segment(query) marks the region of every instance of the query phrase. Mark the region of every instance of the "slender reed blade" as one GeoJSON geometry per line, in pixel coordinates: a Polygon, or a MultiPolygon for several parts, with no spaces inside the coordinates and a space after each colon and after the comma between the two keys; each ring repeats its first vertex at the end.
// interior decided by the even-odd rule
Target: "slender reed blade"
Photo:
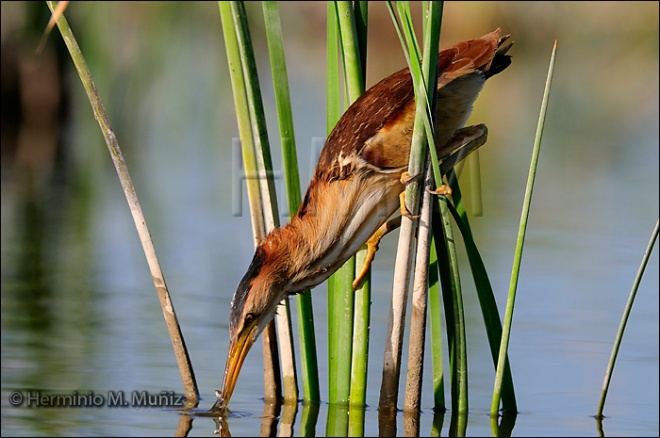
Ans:
{"type": "Polygon", "coordinates": [[[446,239],[443,228],[440,224],[442,219],[441,218],[437,204],[436,203],[433,213],[432,226],[435,247],[438,261],[438,271],[441,289],[442,291],[441,296],[445,313],[445,320],[447,337],[450,371],[450,389],[452,406],[455,410],[455,401],[458,399],[457,394],[457,387],[453,370],[455,369],[456,344],[456,338],[454,329],[455,325],[455,318],[454,314],[451,310],[454,306],[454,296],[450,292],[452,288],[450,267],[447,261],[449,256],[446,239]]]}
{"type": "MultiPolygon", "coordinates": [[[[263,5],[264,19],[269,50],[280,133],[285,184],[290,217],[295,216],[301,203],[300,183],[292,113],[282,31],[277,3],[273,1],[264,1],[263,5]]],[[[303,401],[320,401],[318,369],[312,300],[310,290],[296,294],[297,312],[299,331],[303,389],[303,401]]]]}
{"type": "Polygon", "coordinates": [[[363,83],[366,83],[366,76],[367,46],[368,24],[368,1],[354,1],[354,19],[358,44],[358,50],[360,57],[360,64],[362,75],[363,83]]]}
{"type": "MultiPolygon", "coordinates": [[[[339,29],[337,13],[335,2],[327,2],[327,35],[326,108],[326,132],[328,136],[341,116],[341,98],[339,64],[339,29]]],[[[336,377],[340,354],[338,350],[338,335],[340,326],[335,323],[342,308],[341,295],[337,283],[338,274],[334,273],[328,280],[328,365],[329,401],[339,399],[336,377]]]]}
{"type": "MultiPolygon", "coordinates": [[[[400,38],[407,59],[413,81],[416,102],[422,103],[416,109],[408,171],[412,175],[423,173],[428,141],[433,137],[432,131],[426,131],[425,126],[433,126],[433,114],[427,110],[431,107],[426,102],[432,102],[435,95],[435,76],[442,9],[442,2],[431,2],[427,16],[430,24],[425,28],[424,43],[424,57],[421,63],[418,46],[414,32],[408,2],[397,2],[398,20],[390,2],[388,4],[397,33],[404,36],[407,44],[400,38]]],[[[381,409],[391,410],[396,408],[401,364],[401,359],[406,307],[417,225],[411,217],[402,217],[394,276],[394,283],[383,366],[383,373],[379,405],[381,409]]],[[[405,198],[408,211],[415,215],[418,209],[421,190],[419,182],[414,181],[406,186],[405,198]]]]}
{"type": "Polygon", "coordinates": [[[336,2],[338,16],[342,55],[347,80],[346,84],[349,98],[349,104],[355,101],[364,91],[364,79],[361,60],[360,58],[359,43],[356,26],[354,12],[350,2],[346,1],[336,2]]]}
{"type": "MultiPolygon", "coordinates": [[[[459,211],[459,207],[464,211],[457,182],[451,185],[453,191],[452,197],[457,206],[455,207],[450,203],[448,204],[449,210],[453,217],[463,238],[479,301],[481,308],[494,366],[497,366],[499,349],[502,333],[502,326],[496,302],[486,269],[470,230],[467,216],[462,216],[459,211]]],[[[509,362],[506,358],[502,391],[502,406],[504,411],[511,412],[517,412],[517,406],[509,362]]]]}
{"type": "MultiPolygon", "coordinates": [[[[250,160],[245,162],[246,173],[258,190],[248,191],[248,196],[256,196],[250,202],[253,224],[263,222],[263,235],[255,235],[255,245],[272,229],[279,225],[278,210],[272,175],[272,164],[262,101],[247,18],[243,2],[219,2],[221,16],[227,49],[228,58],[232,57],[230,64],[230,75],[237,78],[236,83],[232,78],[232,87],[237,105],[237,115],[244,157],[250,160]],[[238,100],[245,106],[239,106],[238,100]],[[256,210],[252,211],[253,205],[256,210]]],[[[287,383],[284,397],[288,400],[297,400],[297,383],[290,326],[290,316],[287,302],[283,301],[284,308],[278,309],[278,317],[269,323],[262,336],[264,367],[264,379],[265,399],[270,400],[280,399],[282,390],[276,335],[280,337],[282,372],[287,383]],[[275,331],[275,322],[280,330],[275,331]]]]}
{"type": "Polygon", "coordinates": [[[267,235],[260,192],[260,187],[257,176],[258,172],[257,163],[252,133],[250,115],[248,108],[246,85],[244,77],[236,27],[233,20],[230,2],[219,2],[219,7],[231,82],[241,145],[242,157],[246,175],[246,185],[255,247],[267,235]]]}
{"type": "Polygon", "coordinates": [[[58,8],[57,3],[49,0],[47,4],[54,16],[58,10],[57,24],[91,104],[96,119],[100,127],[112,159],[134,220],[147,261],[156,289],[175,354],[188,403],[196,405],[199,398],[199,394],[192,365],[173,305],[144,216],[123,155],[100,96],[97,90],[86,62],[75,37],[63,13],[63,8],[58,8]]]}
{"type": "Polygon", "coordinates": [[[613,372],[623,336],[638,289],[653,248],[658,237],[659,229],[659,223],[657,220],[649,242],[646,249],[636,276],[634,280],[632,288],[618,329],[606,372],[603,383],[601,394],[597,411],[596,418],[603,419],[603,411],[613,372]]]}
{"type": "MultiPolygon", "coordinates": [[[[333,280],[329,284],[334,288],[330,293],[333,297],[332,325],[334,326],[332,335],[338,337],[331,341],[334,351],[330,353],[332,366],[330,371],[331,391],[330,403],[344,404],[349,402],[351,381],[352,347],[354,316],[354,293],[352,284],[355,277],[356,267],[355,257],[351,257],[333,276],[333,280]]],[[[342,58],[344,62],[345,80],[349,103],[354,102],[364,90],[364,84],[358,47],[358,40],[353,9],[350,2],[334,2],[334,9],[329,8],[328,20],[335,20],[337,24],[342,58]]]]}
{"type": "Polygon", "coordinates": [[[262,202],[264,206],[263,213],[266,225],[266,233],[279,225],[279,215],[276,195],[272,173],[272,161],[266,125],[265,115],[252,43],[244,3],[240,1],[232,1],[230,5],[235,28],[242,68],[246,86],[245,87],[246,100],[248,107],[255,155],[257,163],[258,181],[260,185],[262,202]]]}
{"type": "Polygon", "coordinates": [[[490,415],[496,417],[500,403],[509,340],[510,336],[513,313],[522,257],[525,236],[538,161],[543,130],[545,121],[557,50],[557,41],[555,41],[552,52],[549,67],[535,138],[525,195],[523,204],[514,260],[503,326],[503,330],[494,385],[490,415]]]}
{"type": "Polygon", "coordinates": [[[301,192],[292,110],[290,96],[287,68],[281,24],[277,2],[273,1],[263,1],[264,20],[272,73],[281,144],[286,191],[290,217],[295,216],[301,203],[301,192]]]}
{"type": "Polygon", "coordinates": [[[331,362],[334,366],[330,370],[330,384],[331,388],[329,404],[347,405],[349,401],[351,381],[351,365],[354,304],[352,286],[355,275],[355,257],[351,257],[334,275],[334,311],[333,320],[329,322],[333,325],[332,334],[335,338],[333,342],[334,351],[331,352],[331,362]]]}
{"type": "MultiPolygon", "coordinates": [[[[351,379],[349,397],[349,401],[351,408],[357,408],[351,411],[357,411],[366,405],[369,336],[370,308],[371,301],[370,280],[366,279],[362,284],[359,289],[355,291],[354,304],[353,343],[351,353],[351,379]]],[[[359,251],[356,256],[356,266],[363,266],[366,255],[366,251],[359,251]]]]}
{"type": "Polygon", "coordinates": [[[329,135],[339,119],[342,113],[341,98],[339,55],[339,29],[337,13],[335,3],[331,1],[327,3],[327,39],[326,43],[327,47],[326,66],[326,134],[329,135]]]}
{"type": "Polygon", "coordinates": [[[444,392],[444,370],[442,344],[442,326],[439,275],[438,274],[438,256],[436,248],[435,238],[432,234],[432,239],[430,247],[429,268],[429,313],[431,337],[432,370],[433,378],[434,408],[437,413],[446,410],[444,392]]]}
{"type": "Polygon", "coordinates": [[[445,308],[446,313],[452,312],[454,324],[452,328],[454,341],[454,364],[452,368],[452,393],[457,397],[452,399],[452,409],[459,413],[468,413],[468,383],[467,360],[467,346],[465,332],[465,324],[462,293],[458,268],[458,262],[455,245],[455,241],[451,224],[447,198],[439,195],[437,199],[439,207],[440,218],[443,234],[446,240],[446,250],[451,290],[446,292],[452,294],[452,309],[445,308]]]}
{"type": "Polygon", "coordinates": [[[47,25],[43,32],[36,50],[35,53],[39,55],[41,54],[51,32],[53,28],[58,20],[60,16],[62,16],[67,7],[70,2],[68,1],[58,1],[56,4],[56,8],[52,12],[51,16],[47,25]]]}
{"type": "MultiPolygon", "coordinates": [[[[351,365],[351,381],[349,397],[349,403],[352,408],[349,424],[349,433],[355,436],[355,432],[364,429],[364,412],[362,408],[366,405],[369,335],[371,292],[371,275],[370,270],[361,285],[354,293],[354,309],[353,338],[351,365]]],[[[365,80],[366,70],[368,19],[368,1],[356,1],[354,5],[355,36],[357,40],[357,46],[360,63],[361,83],[363,92],[365,80]]],[[[356,255],[356,272],[360,272],[364,266],[367,253],[366,247],[362,247],[356,255]]]]}

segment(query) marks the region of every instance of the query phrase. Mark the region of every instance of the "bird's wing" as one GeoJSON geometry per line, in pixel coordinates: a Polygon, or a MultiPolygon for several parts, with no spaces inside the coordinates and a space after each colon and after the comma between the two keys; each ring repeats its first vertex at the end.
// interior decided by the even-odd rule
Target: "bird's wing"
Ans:
{"type": "MultiPolygon", "coordinates": [[[[382,172],[403,170],[408,164],[415,113],[415,105],[412,79],[407,67],[380,81],[360,96],[344,113],[329,136],[321,153],[312,182],[341,180],[351,177],[360,168],[368,168],[382,172]]],[[[480,38],[463,42],[443,50],[439,54],[437,71],[438,87],[436,147],[441,148],[452,136],[455,130],[463,126],[472,109],[472,105],[487,78],[505,69],[510,63],[510,57],[506,53],[512,44],[503,45],[508,36],[500,37],[500,28],[480,38]]],[[[313,184],[309,187],[301,208],[301,213],[310,200],[313,184]]]]}
{"type": "MultiPolygon", "coordinates": [[[[440,52],[438,62],[438,90],[436,108],[436,146],[439,150],[451,139],[455,131],[464,125],[472,110],[472,106],[487,78],[507,67],[510,63],[510,57],[506,56],[506,52],[510,46],[501,47],[507,37],[501,38],[499,29],[480,38],[463,42],[440,52]]],[[[412,94],[412,80],[404,80],[404,76],[410,77],[407,68],[372,87],[376,97],[391,87],[391,77],[398,86],[406,86],[409,90],[408,100],[399,103],[395,109],[391,110],[381,126],[362,144],[358,144],[357,151],[360,157],[368,163],[382,170],[405,168],[408,164],[415,113],[415,103],[412,94]]],[[[377,100],[372,105],[382,111],[377,100]]]]}
{"type": "MultiPolygon", "coordinates": [[[[329,137],[320,158],[318,171],[328,179],[341,179],[350,173],[357,157],[382,170],[393,169],[407,166],[414,120],[415,107],[412,80],[408,68],[404,68],[379,82],[362,95],[344,114],[329,137]]],[[[486,78],[503,70],[510,64],[510,57],[505,54],[511,44],[503,45],[508,36],[501,37],[498,29],[480,38],[466,41],[440,51],[438,59],[438,142],[437,147],[442,147],[455,131],[463,125],[486,78]]]]}

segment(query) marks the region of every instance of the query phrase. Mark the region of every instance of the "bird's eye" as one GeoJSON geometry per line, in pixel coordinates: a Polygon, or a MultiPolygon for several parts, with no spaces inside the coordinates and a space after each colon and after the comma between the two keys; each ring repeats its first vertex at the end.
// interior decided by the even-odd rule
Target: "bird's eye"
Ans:
{"type": "Polygon", "coordinates": [[[244,319],[245,325],[247,325],[254,321],[255,317],[256,316],[252,313],[248,313],[245,317],[245,321],[244,319]]]}

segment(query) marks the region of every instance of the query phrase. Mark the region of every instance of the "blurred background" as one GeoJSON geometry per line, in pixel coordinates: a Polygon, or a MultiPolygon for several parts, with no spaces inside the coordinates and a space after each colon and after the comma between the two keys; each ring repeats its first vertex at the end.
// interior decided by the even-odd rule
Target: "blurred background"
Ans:
{"type": "MultiPolygon", "coordinates": [[[[480,36],[499,27],[514,40],[512,67],[488,81],[468,123],[487,123],[490,139],[460,175],[474,234],[503,313],[534,135],[553,41],[560,42],[523,259],[510,351],[520,413],[513,433],[521,435],[596,435],[595,411],[614,336],[634,278],[658,214],[659,137],[658,2],[446,2],[440,46],[480,36]]],[[[121,435],[172,434],[179,414],[167,410],[37,409],[9,406],[9,393],[31,389],[63,393],[74,391],[183,390],[151,278],[132,219],[98,125],[59,32],[55,28],[42,55],[34,53],[50,14],[44,2],[1,2],[1,165],[2,435],[121,435]]],[[[228,316],[231,297],[253,255],[251,228],[237,142],[238,134],[217,3],[209,2],[73,2],[66,12],[110,117],[140,199],[186,340],[203,398],[200,408],[209,408],[219,387],[228,345],[228,316]]],[[[658,436],[658,251],[656,245],[632,313],[605,410],[604,435],[658,436]]],[[[303,192],[312,173],[325,136],[325,3],[298,2],[280,4],[288,66],[303,192]]],[[[378,434],[377,405],[397,234],[384,238],[372,269],[374,282],[366,436],[378,434]]],[[[470,369],[470,435],[491,434],[487,416],[494,373],[468,268],[463,269],[470,369]]],[[[367,86],[406,65],[386,4],[370,2],[367,86]]],[[[237,435],[256,435],[263,406],[260,342],[247,359],[232,402],[231,431],[237,435]]],[[[280,169],[277,123],[260,5],[249,3],[248,8],[276,169],[280,169]]],[[[325,284],[313,291],[323,400],[327,392],[325,284]]],[[[431,429],[433,398],[427,372],[421,427],[424,435],[431,429]]],[[[211,435],[213,422],[198,418],[192,434],[211,435]]],[[[276,181],[281,213],[286,212],[283,180],[276,181]]],[[[324,404],[316,433],[325,433],[324,404]]]]}

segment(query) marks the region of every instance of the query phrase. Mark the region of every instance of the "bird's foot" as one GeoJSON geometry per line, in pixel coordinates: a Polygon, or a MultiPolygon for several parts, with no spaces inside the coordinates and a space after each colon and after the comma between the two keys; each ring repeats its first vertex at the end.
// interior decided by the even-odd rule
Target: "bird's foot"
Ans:
{"type": "Polygon", "coordinates": [[[401,222],[401,216],[388,221],[379,228],[366,242],[367,250],[367,254],[363,263],[363,266],[360,273],[356,277],[353,283],[353,289],[356,290],[360,287],[366,276],[377,251],[379,243],[383,236],[400,226],[401,222]]]}
{"type": "Polygon", "coordinates": [[[405,186],[406,185],[415,179],[419,177],[419,174],[411,175],[409,172],[405,171],[401,174],[400,180],[401,184],[405,186]]]}
{"type": "Polygon", "coordinates": [[[365,259],[360,273],[356,277],[353,282],[352,286],[354,291],[358,289],[366,278],[368,272],[372,262],[378,249],[378,243],[381,238],[377,238],[374,242],[373,240],[378,232],[367,241],[367,254],[365,259]]]}
{"type": "Polygon", "coordinates": [[[400,201],[400,210],[401,216],[404,216],[409,218],[412,220],[419,218],[419,215],[414,215],[410,213],[406,206],[405,199],[405,191],[400,193],[399,197],[400,201]]]}
{"type": "Polygon", "coordinates": [[[437,195],[446,196],[448,196],[452,194],[452,190],[449,186],[445,185],[441,186],[435,190],[429,190],[429,193],[437,195]]]}

